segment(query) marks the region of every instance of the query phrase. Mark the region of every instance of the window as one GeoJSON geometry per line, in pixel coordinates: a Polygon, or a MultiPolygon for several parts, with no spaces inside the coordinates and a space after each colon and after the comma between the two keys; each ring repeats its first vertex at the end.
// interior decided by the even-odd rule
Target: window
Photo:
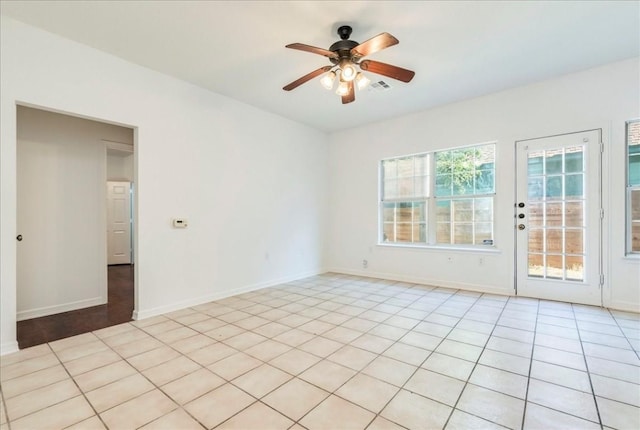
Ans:
{"type": "Polygon", "coordinates": [[[427,245],[493,245],[493,210],[495,191],[495,143],[389,159],[381,161],[381,242],[386,243],[407,243],[427,245]],[[435,172],[435,180],[431,180],[431,172],[435,172]]]}
{"type": "Polygon", "coordinates": [[[627,154],[627,253],[640,253],[640,120],[627,121],[626,128],[627,154]]]}
{"type": "Polygon", "coordinates": [[[382,200],[382,242],[427,243],[427,203],[429,195],[429,154],[422,154],[382,161],[382,188],[381,192],[382,200]]]}

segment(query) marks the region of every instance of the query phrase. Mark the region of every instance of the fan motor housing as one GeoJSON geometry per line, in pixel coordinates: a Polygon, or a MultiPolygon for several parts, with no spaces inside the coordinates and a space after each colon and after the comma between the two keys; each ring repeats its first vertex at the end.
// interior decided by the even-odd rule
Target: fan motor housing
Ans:
{"type": "Polygon", "coordinates": [[[330,61],[334,64],[339,63],[341,59],[347,58],[351,58],[351,49],[359,45],[359,43],[355,41],[349,40],[341,40],[336,42],[330,46],[329,50],[336,53],[339,57],[338,59],[330,58],[330,61]]]}

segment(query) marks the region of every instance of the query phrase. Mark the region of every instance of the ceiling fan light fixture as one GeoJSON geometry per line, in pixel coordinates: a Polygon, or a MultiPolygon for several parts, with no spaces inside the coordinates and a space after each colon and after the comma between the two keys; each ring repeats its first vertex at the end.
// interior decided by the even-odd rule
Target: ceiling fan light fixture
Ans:
{"type": "Polygon", "coordinates": [[[320,81],[322,86],[326,89],[328,90],[332,90],[334,82],[336,77],[336,73],[334,71],[330,71],[322,77],[320,81]]]}
{"type": "Polygon", "coordinates": [[[341,80],[348,81],[346,82],[352,81],[355,79],[358,72],[356,68],[354,63],[349,60],[343,60],[340,64],[341,76],[341,80]]]}
{"type": "Polygon", "coordinates": [[[347,82],[342,80],[341,80],[336,91],[336,94],[340,96],[344,96],[348,94],[349,94],[349,86],[347,82]]]}
{"type": "Polygon", "coordinates": [[[370,81],[367,77],[360,72],[358,72],[355,79],[358,90],[362,90],[366,88],[369,85],[370,81]]]}

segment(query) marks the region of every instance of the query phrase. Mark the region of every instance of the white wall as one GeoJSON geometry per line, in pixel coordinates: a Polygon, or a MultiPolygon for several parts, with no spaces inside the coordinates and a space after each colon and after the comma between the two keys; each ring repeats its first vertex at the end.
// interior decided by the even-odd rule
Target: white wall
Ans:
{"type": "Polygon", "coordinates": [[[106,186],[105,160],[106,149],[101,139],[120,139],[133,143],[133,130],[120,127],[24,107],[17,107],[17,174],[18,232],[24,239],[18,244],[17,279],[17,319],[22,320],[105,303],[107,299],[106,243],[106,186]]]}
{"type": "Polygon", "coordinates": [[[16,284],[16,102],[135,127],[136,203],[137,228],[134,239],[136,270],[136,315],[144,317],[243,291],[321,272],[327,189],[327,136],[321,132],[218,95],[23,24],[3,16],[0,27],[0,211],[0,332],[0,347],[3,354],[15,350],[16,284]],[[171,229],[171,220],[175,216],[189,219],[189,228],[184,230],[171,229]]]}
{"type": "Polygon", "coordinates": [[[624,155],[625,151],[624,132],[625,120],[640,117],[640,70],[638,58],[530,85],[331,135],[330,140],[330,221],[327,256],[329,269],[336,271],[506,294],[514,293],[514,247],[513,220],[515,160],[514,143],[519,140],[590,129],[602,128],[606,147],[604,155],[605,247],[606,258],[604,300],[605,306],[640,311],[640,259],[624,257],[624,155]],[[497,193],[495,211],[495,253],[452,251],[441,249],[412,249],[377,245],[378,163],[382,158],[479,143],[497,140],[497,193]],[[368,259],[369,269],[362,269],[362,259],[368,259]]]}
{"type": "Polygon", "coordinates": [[[112,154],[108,152],[107,155],[107,179],[114,181],[127,181],[132,182],[134,169],[133,166],[133,154],[127,155],[124,153],[116,153],[112,154]]]}

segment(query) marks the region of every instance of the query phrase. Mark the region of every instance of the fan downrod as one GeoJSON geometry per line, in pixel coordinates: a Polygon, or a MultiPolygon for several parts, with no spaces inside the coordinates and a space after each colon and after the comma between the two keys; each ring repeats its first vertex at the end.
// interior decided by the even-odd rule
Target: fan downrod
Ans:
{"type": "Polygon", "coordinates": [[[341,39],[342,40],[348,40],[352,32],[352,27],[351,27],[347,25],[343,25],[345,26],[340,26],[337,31],[337,33],[341,39]]]}

